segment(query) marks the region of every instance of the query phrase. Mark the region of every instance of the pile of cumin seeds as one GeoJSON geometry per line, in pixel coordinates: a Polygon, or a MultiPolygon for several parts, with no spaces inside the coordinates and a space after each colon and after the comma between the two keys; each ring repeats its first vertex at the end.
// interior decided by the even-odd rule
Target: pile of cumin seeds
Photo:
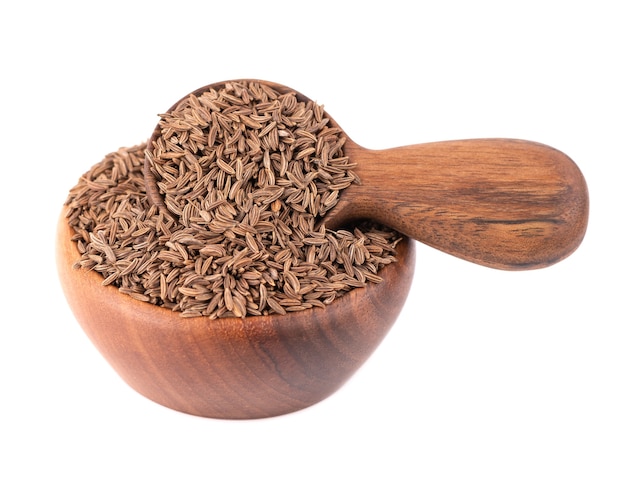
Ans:
{"type": "MultiPolygon", "coordinates": [[[[217,95],[248,96],[257,107],[253,122],[272,104],[277,138],[264,140],[269,134],[252,133],[241,127],[235,143],[244,137],[235,154],[225,144],[231,145],[234,127],[227,128],[222,117],[217,132],[209,133],[212,126],[184,131],[167,127],[169,123],[184,124],[167,115],[162,116],[162,140],[183,149],[184,155],[166,155],[176,147],[154,148],[153,164],[161,163],[161,172],[157,171],[168,212],[148,202],[143,172],[146,144],[121,149],[108,155],[81,177],[67,198],[67,215],[81,258],[75,266],[96,271],[103,276],[103,285],[111,284],[138,300],[169,308],[187,317],[206,316],[212,319],[292,312],[325,305],[354,288],[381,281],[378,270],[393,261],[400,234],[375,224],[364,223],[350,230],[332,231],[315,227],[316,219],[333,206],[342,188],[357,180],[347,159],[341,153],[341,132],[328,129],[322,109],[313,103],[302,105],[291,95],[282,96],[270,91],[256,99],[247,86],[231,86],[217,95]],[[196,148],[202,135],[216,137],[202,148],[196,148]],[[292,134],[281,133],[280,122],[292,134]],[[309,143],[317,135],[327,139],[309,143]],[[193,189],[198,183],[203,185],[202,192],[193,189]],[[289,122],[300,125],[290,131],[289,122]]],[[[188,99],[189,109],[180,118],[199,116],[196,100],[188,99]]],[[[219,96],[215,105],[222,113],[230,109],[219,96]]],[[[254,129],[256,124],[239,119],[238,123],[254,129]]]]}
{"type": "Polygon", "coordinates": [[[148,159],[166,207],[186,225],[203,225],[213,230],[231,230],[236,223],[249,224],[250,220],[265,223],[269,214],[275,223],[283,223],[285,232],[293,225],[296,229],[295,234],[305,234],[313,231],[315,218],[323,215],[337,203],[340,191],[360,179],[352,171],[355,165],[343,154],[342,147],[346,139],[340,128],[330,126],[322,106],[312,101],[299,101],[294,91],[282,94],[261,82],[227,82],[222,88],[208,90],[198,96],[190,95],[181,101],[173,111],[161,115],[160,134],[153,143],[148,159]]]}

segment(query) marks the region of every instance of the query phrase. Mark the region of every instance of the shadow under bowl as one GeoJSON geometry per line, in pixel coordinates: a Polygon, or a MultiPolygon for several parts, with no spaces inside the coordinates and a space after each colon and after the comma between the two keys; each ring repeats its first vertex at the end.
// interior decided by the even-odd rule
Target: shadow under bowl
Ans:
{"type": "Polygon", "coordinates": [[[73,233],[63,213],[58,222],[56,253],[59,278],[70,308],[84,331],[98,350],[127,384],[150,400],[172,409],[197,416],[227,419],[249,419],[269,417],[290,413],[310,406],[326,398],[339,389],[373,353],[397,318],[409,293],[415,266],[414,241],[405,238],[397,246],[397,262],[385,266],[380,272],[383,282],[352,290],[326,307],[287,314],[211,320],[204,317],[186,318],[168,309],[139,301],[119,291],[116,286],[102,286],[103,278],[96,272],[73,268],[73,264],[80,259],[80,253],[72,239],[73,233]]]}

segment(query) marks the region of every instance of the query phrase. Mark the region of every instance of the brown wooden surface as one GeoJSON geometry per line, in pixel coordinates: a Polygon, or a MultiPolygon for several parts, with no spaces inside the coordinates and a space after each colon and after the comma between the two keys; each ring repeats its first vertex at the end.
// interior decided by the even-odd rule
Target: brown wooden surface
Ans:
{"type": "Polygon", "coordinates": [[[469,261],[499,269],[531,269],[548,266],[570,255],[580,245],[586,230],[589,206],[587,187],[583,176],[573,161],[560,151],[535,142],[507,139],[476,139],[423,144],[378,151],[365,149],[349,140],[345,151],[358,165],[356,170],[362,180],[362,185],[353,185],[343,192],[339,203],[330,213],[326,222],[332,228],[356,218],[372,218],[424,243],[469,261]]]}
{"type": "MultiPolygon", "coordinates": [[[[362,186],[353,185],[341,193],[339,203],[326,218],[328,226],[335,229],[355,219],[372,218],[416,240],[463,259],[494,268],[515,270],[532,269],[548,266],[569,256],[580,244],[586,231],[589,204],[587,187],[583,176],[573,161],[564,154],[548,146],[528,141],[507,139],[476,139],[422,144],[383,150],[368,150],[348,139],[344,152],[359,165],[356,170],[362,179],[362,186]]],[[[150,163],[146,160],[144,171],[148,198],[166,212],[150,163]]],[[[255,80],[284,93],[295,90],[273,82],[255,80]]],[[[199,95],[211,88],[220,89],[226,82],[218,82],[198,89],[192,93],[199,95]]],[[[152,149],[152,141],[160,135],[158,124],[148,144],[148,150],[152,149]]],[[[299,101],[309,101],[308,97],[296,91],[299,101]]],[[[330,116],[331,126],[340,127],[330,116]]],[[[381,130],[388,128],[381,120],[381,130]]],[[[168,111],[176,108],[181,98],[168,111]]]]}
{"type": "Polygon", "coordinates": [[[385,281],[353,291],[324,309],[314,309],[282,316],[277,315],[231,319],[184,318],[170,310],[141,302],[121,293],[113,286],[101,286],[102,278],[98,273],[71,268],[80,255],[71,239],[71,230],[62,214],[59,221],[57,239],[57,260],[59,275],[68,303],[80,324],[95,346],[122,378],[134,389],[151,400],[175,410],[206,417],[233,419],[263,418],[292,412],[319,402],[337,390],[369,357],[394,323],[408,294],[414,270],[414,243],[409,240],[401,242],[398,249],[399,262],[385,267],[381,274],[385,281]]]}

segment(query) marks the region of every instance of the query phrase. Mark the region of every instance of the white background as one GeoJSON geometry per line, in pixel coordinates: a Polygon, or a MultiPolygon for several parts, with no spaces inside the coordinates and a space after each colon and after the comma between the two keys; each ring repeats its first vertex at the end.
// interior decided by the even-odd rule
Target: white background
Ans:
{"type": "Polygon", "coordinates": [[[618,1],[434,2],[377,2],[178,1],[128,2],[6,2],[0,7],[1,241],[2,306],[0,335],[0,477],[129,478],[147,477],[306,478],[311,477],[460,478],[626,478],[626,316],[624,304],[624,192],[626,149],[626,19],[618,1]],[[268,420],[224,421],[186,416],[155,404],[130,389],[97,353],[72,316],[58,284],[54,259],[55,223],[68,190],[81,175],[108,152],[147,140],[160,114],[180,97],[205,84],[236,78],[260,78],[286,84],[319,101],[356,142],[371,149],[440,140],[495,136],[521,138],[547,143],[572,156],[586,176],[592,201],[588,233],[581,247],[567,260],[543,270],[511,273],[479,267],[418,244],[417,270],[409,301],[387,338],[365,366],[334,396],[304,411],[268,420]]]}

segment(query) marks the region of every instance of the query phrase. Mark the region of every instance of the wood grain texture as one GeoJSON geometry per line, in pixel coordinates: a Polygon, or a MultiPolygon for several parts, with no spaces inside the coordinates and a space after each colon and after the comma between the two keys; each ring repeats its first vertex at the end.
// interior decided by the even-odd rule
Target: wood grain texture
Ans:
{"type": "Polygon", "coordinates": [[[60,280],[69,305],[82,328],[102,355],[129,385],[147,398],[172,409],[199,416],[228,419],[247,419],[269,417],[293,412],[321,401],[341,387],[375,350],[397,318],[408,294],[414,271],[414,244],[409,239],[398,245],[398,262],[382,269],[383,282],[352,291],[324,309],[314,309],[282,316],[276,315],[231,319],[184,318],[170,310],[141,302],[121,293],[113,286],[101,286],[102,277],[95,272],[72,269],[80,254],[71,239],[71,231],[63,213],[59,219],[57,237],[57,263],[60,280]]]}
{"type": "Polygon", "coordinates": [[[326,223],[331,228],[359,218],[370,218],[387,225],[414,239],[461,258],[490,267],[515,270],[545,267],[568,257],[580,244],[586,231],[589,203],[585,179],[575,163],[563,153],[546,145],[528,141],[509,139],[474,139],[421,144],[385,150],[367,150],[349,140],[344,151],[358,164],[356,171],[362,179],[362,185],[352,185],[342,193],[341,200],[329,214],[326,223]]]}

